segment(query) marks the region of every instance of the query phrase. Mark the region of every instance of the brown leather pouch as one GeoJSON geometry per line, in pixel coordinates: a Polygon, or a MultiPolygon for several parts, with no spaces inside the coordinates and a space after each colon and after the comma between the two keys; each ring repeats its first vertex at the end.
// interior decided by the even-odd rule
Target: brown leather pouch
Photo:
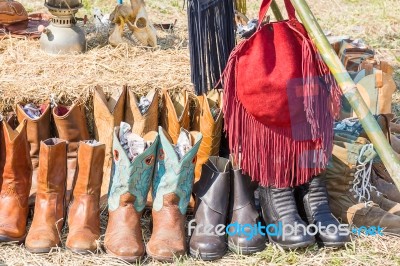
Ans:
{"type": "Polygon", "coordinates": [[[12,27],[14,31],[16,26],[18,29],[22,29],[27,27],[28,23],[28,15],[25,9],[21,3],[15,1],[9,0],[0,0],[0,26],[4,28],[8,29],[8,27],[12,27]]]}

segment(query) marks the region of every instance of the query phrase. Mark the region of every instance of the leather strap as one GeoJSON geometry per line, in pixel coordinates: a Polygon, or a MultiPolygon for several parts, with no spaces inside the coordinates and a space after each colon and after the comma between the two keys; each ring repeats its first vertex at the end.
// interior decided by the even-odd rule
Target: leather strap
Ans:
{"type": "MultiPolygon", "coordinates": [[[[272,2],[272,0],[263,0],[263,1],[260,8],[259,15],[259,25],[263,24],[261,23],[266,15],[269,9],[272,2]]],[[[290,0],[284,0],[287,13],[288,13],[289,20],[297,20],[295,13],[295,9],[292,4],[290,0]]]]}

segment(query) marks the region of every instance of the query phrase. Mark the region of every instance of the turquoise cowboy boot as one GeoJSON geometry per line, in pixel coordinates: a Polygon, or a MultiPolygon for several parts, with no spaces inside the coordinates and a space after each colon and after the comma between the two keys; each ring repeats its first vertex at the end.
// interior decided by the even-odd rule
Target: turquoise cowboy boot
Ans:
{"type": "MultiPolygon", "coordinates": [[[[158,150],[157,163],[155,176],[153,182],[153,208],[152,212],[153,222],[153,230],[151,238],[147,245],[147,254],[153,258],[162,261],[172,261],[174,257],[184,256],[186,253],[185,222],[186,212],[190,199],[194,178],[194,172],[198,150],[202,139],[201,133],[197,132],[190,132],[191,143],[191,147],[183,157],[179,159],[172,144],[172,140],[163,129],[159,127],[160,142],[158,150]]],[[[190,133],[182,128],[181,132],[190,133]]]]}
{"type": "Polygon", "coordinates": [[[152,142],[148,148],[131,162],[128,156],[122,146],[118,137],[119,135],[120,127],[116,127],[114,131],[113,140],[113,172],[108,201],[109,218],[105,236],[104,245],[106,252],[129,262],[134,262],[139,260],[144,256],[145,252],[140,221],[142,212],[145,207],[147,195],[150,187],[153,174],[159,138],[158,133],[154,131],[149,132],[143,137],[146,142],[148,141],[152,142]]]}

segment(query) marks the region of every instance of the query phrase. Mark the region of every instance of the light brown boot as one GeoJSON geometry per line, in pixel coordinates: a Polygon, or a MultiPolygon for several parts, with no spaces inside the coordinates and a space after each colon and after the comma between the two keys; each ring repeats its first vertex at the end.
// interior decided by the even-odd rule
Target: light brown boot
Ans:
{"type": "Polygon", "coordinates": [[[7,122],[2,121],[0,129],[0,182],[1,186],[0,201],[0,242],[19,241],[23,241],[26,236],[26,226],[29,208],[28,205],[28,198],[31,185],[32,167],[29,155],[29,146],[26,129],[27,125],[26,120],[23,120],[16,130],[13,130],[7,122]]]}
{"type": "Polygon", "coordinates": [[[158,107],[159,103],[158,98],[159,98],[158,91],[153,89],[145,96],[151,103],[146,112],[142,114],[138,106],[139,100],[140,100],[132,91],[128,89],[127,96],[126,106],[125,111],[125,120],[132,128],[132,132],[142,137],[146,134],[151,131],[157,131],[158,125],[158,107]]]}
{"type": "Polygon", "coordinates": [[[67,177],[67,143],[63,140],[53,138],[43,141],[40,148],[38,178],[38,188],[35,203],[34,217],[25,243],[27,250],[34,253],[46,253],[50,252],[52,248],[61,246],[61,231],[64,223],[65,211],[66,207],[65,202],[65,197],[67,177]]]}
{"type": "Polygon", "coordinates": [[[369,195],[371,186],[368,174],[372,169],[371,163],[376,154],[371,144],[352,143],[341,140],[338,141],[335,135],[332,159],[332,164],[329,165],[324,175],[325,176],[329,197],[329,202],[333,214],[345,223],[352,224],[356,226],[379,226],[386,228],[385,231],[393,233],[400,234],[400,216],[387,212],[374,203],[369,195]]]}
{"type": "Polygon", "coordinates": [[[163,92],[163,108],[161,112],[161,124],[164,130],[166,130],[168,134],[171,138],[174,144],[176,144],[180,133],[181,128],[188,130],[190,126],[189,107],[189,102],[188,93],[185,91],[173,92],[169,92],[165,89],[163,92]]]}
{"type": "Polygon", "coordinates": [[[67,170],[68,168],[67,182],[66,203],[69,204],[72,193],[76,169],[76,160],[79,141],[89,139],[89,134],[86,122],[84,108],[82,105],[74,104],[70,106],[65,106],[59,105],[53,109],[53,117],[55,122],[58,138],[67,141],[68,145],[68,151],[67,170]]]}
{"type": "Polygon", "coordinates": [[[37,174],[39,159],[40,142],[47,139],[51,137],[50,126],[51,108],[49,103],[45,103],[40,106],[42,113],[40,117],[36,119],[31,118],[24,112],[22,104],[17,104],[16,109],[16,113],[20,124],[25,118],[27,121],[27,133],[28,139],[30,146],[30,156],[33,168],[32,180],[32,184],[30,192],[29,202],[29,206],[34,206],[34,201],[36,196],[37,184],[37,174]]]}
{"type": "Polygon", "coordinates": [[[100,143],[91,144],[91,141],[80,142],[78,153],[78,172],[75,186],[74,187],[72,203],[69,208],[68,221],[69,231],[66,243],[66,247],[76,253],[84,254],[96,251],[98,247],[97,243],[100,237],[100,209],[99,205],[101,186],[103,174],[102,168],[98,166],[104,165],[105,145],[100,143]]]}
{"type": "Polygon", "coordinates": [[[113,136],[113,130],[115,126],[119,126],[124,119],[124,112],[126,96],[126,87],[124,86],[122,90],[115,93],[107,100],[106,96],[100,87],[96,87],[94,91],[93,101],[94,109],[94,124],[95,138],[100,142],[105,144],[105,157],[103,169],[103,175],[100,200],[100,205],[102,209],[106,207],[107,203],[107,196],[109,189],[113,156],[112,152],[113,136]]]}

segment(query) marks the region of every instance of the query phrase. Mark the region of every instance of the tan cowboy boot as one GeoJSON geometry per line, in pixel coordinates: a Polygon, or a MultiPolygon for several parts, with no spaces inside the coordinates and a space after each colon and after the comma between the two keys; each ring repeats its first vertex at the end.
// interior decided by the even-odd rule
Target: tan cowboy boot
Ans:
{"type": "Polygon", "coordinates": [[[174,144],[176,144],[180,133],[180,129],[183,128],[189,130],[190,125],[189,108],[189,101],[188,94],[185,90],[174,92],[169,92],[165,89],[163,92],[163,108],[161,114],[161,124],[171,138],[174,144]]]}
{"type": "Polygon", "coordinates": [[[146,97],[151,103],[147,110],[142,114],[140,110],[138,105],[139,101],[138,97],[130,90],[128,89],[126,105],[125,112],[125,117],[124,121],[132,126],[132,132],[142,137],[146,134],[151,131],[157,131],[158,123],[158,107],[159,103],[158,98],[158,91],[153,89],[149,91],[146,97]]]}
{"type": "Polygon", "coordinates": [[[124,119],[124,112],[126,96],[126,86],[123,87],[122,91],[118,91],[107,99],[106,96],[101,88],[97,86],[94,90],[93,102],[94,108],[94,125],[95,139],[104,144],[105,144],[105,157],[103,169],[103,177],[102,182],[100,204],[101,208],[105,208],[107,204],[107,195],[109,190],[112,164],[112,157],[113,131],[114,127],[119,125],[124,119]]]}
{"type": "MultiPolygon", "coordinates": [[[[222,110],[222,100],[223,96],[221,91],[216,90],[212,90],[206,95],[197,96],[198,101],[198,105],[194,114],[194,118],[191,129],[202,133],[203,139],[200,145],[197,157],[197,161],[195,171],[195,184],[200,179],[202,167],[207,161],[210,156],[218,156],[220,147],[222,128],[223,117],[222,110]]],[[[189,206],[190,210],[194,208],[195,203],[193,195],[190,200],[189,206]]]]}
{"type": "Polygon", "coordinates": [[[396,215],[384,210],[372,201],[370,194],[371,183],[368,175],[372,169],[371,163],[376,154],[371,144],[350,143],[339,139],[335,136],[332,159],[332,163],[323,175],[326,181],[329,198],[329,203],[333,214],[343,222],[357,226],[380,226],[387,229],[384,231],[400,234],[400,216],[396,215]]]}
{"type": "Polygon", "coordinates": [[[52,112],[56,127],[58,138],[67,141],[68,145],[68,151],[67,170],[68,168],[67,182],[66,203],[69,204],[72,193],[73,185],[75,181],[76,163],[77,152],[80,140],[89,140],[89,134],[86,122],[86,119],[83,105],[74,104],[70,106],[65,106],[59,105],[53,109],[53,112],[52,112]]]}
{"type": "Polygon", "coordinates": [[[38,168],[39,156],[40,142],[47,139],[51,137],[50,126],[51,108],[49,103],[45,103],[40,106],[42,113],[40,117],[35,119],[30,118],[25,112],[23,108],[22,104],[17,104],[16,109],[16,113],[20,124],[25,118],[27,121],[27,133],[28,139],[30,146],[30,157],[32,162],[33,170],[32,179],[32,183],[29,200],[29,206],[34,206],[34,202],[36,194],[37,186],[37,172],[38,168]]]}
{"type": "Polygon", "coordinates": [[[48,253],[52,248],[61,246],[61,231],[64,223],[65,211],[66,207],[65,202],[67,175],[67,143],[63,140],[54,138],[43,141],[40,148],[38,178],[38,187],[36,195],[34,215],[32,223],[27,237],[25,243],[27,250],[34,253],[48,253]]]}
{"type": "Polygon", "coordinates": [[[199,148],[195,172],[195,182],[198,181],[201,175],[201,169],[203,164],[206,163],[210,156],[218,156],[219,152],[222,129],[222,122],[223,118],[222,109],[222,100],[223,96],[221,91],[216,90],[212,90],[205,96],[197,96],[198,102],[199,104],[194,115],[194,120],[191,129],[202,133],[203,139],[199,148]]]}
{"type": "Polygon", "coordinates": [[[27,121],[23,120],[16,130],[11,129],[7,122],[2,121],[0,129],[0,182],[1,186],[0,201],[0,242],[19,241],[23,241],[26,236],[26,226],[29,208],[28,203],[29,192],[31,186],[32,166],[29,155],[29,145],[27,137],[27,121]]]}
{"type": "Polygon", "coordinates": [[[120,127],[115,128],[113,147],[115,153],[114,160],[114,172],[108,202],[109,219],[105,235],[104,244],[107,253],[129,262],[134,262],[139,260],[145,255],[145,250],[140,221],[141,216],[144,209],[153,174],[159,140],[157,132],[149,132],[143,137],[147,141],[153,142],[144,152],[131,161],[120,143],[119,134],[120,127]]]}
{"type": "Polygon", "coordinates": [[[97,243],[100,237],[100,210],[99,206],[101,186],[103,174],[102,168],[97,166],[104,165],[105,145],[100,143],[94,143],[91,141],[80,142],[78,153],[78,170],[76,183],[74,187],[72,203],[69,208],[68,219],[69,232],[66,242],[66,247],[74,252],[84,254],[96,251],[98,247],[97,243]]]}
{"type": "Polygon", "coordinates": [[[191,148],[187,152],[180,160],[176,154],[172,145],[172,140],[164,130],[160,126],[159,130],[160,144],[158,148],[157,165],[152,187],[153,201],[152,217],[153,221],[153,228],[151,237],[146,247],[147,254],[151,257],[158,260],[171,262],[175,258],[186,255],[186,243],[185,225],[186,213],[189,202],[193,184],[196,159],[196,155],[202,139],[201,133],[195,131],[191,132],[191,148]]]}

